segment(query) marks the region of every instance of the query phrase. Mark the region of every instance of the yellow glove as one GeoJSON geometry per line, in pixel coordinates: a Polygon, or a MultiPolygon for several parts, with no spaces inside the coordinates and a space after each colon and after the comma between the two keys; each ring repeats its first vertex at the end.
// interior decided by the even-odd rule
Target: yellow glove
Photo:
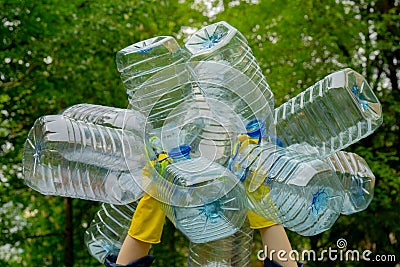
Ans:
{"type": "MultiPolygon", "coordinates": [[[[160,202],[153,198],[148,194],[144,194],[144,195],[139,202],[135,212],[133,216],[128,234],[132,237],[138,240],[148,243],[152,244],[156,244],[161,242],[161,237],[165,220],[165,213],[161,210],[160,202]]],[[[168,163],[167,154],[163,153],[158,156],[157,160],[151,161],[150,164],[153,167],[157,166],[162,172],[168,163]]],[[[145,176],[151,176],[149,168],[150,166],[146,165],[142,170],[142,174],[145,176]]]]}
{"type": "Polygon", "coordinates": [[[153,198],[147,194],[145,194],[140,201],[133,216],[128,234],[132,237],[139,240],[147,243],[156,244],[161,242],[161,237],[165,220],[165,213],[161,210],[160,202],[153,198]]]}
{"type": "Polygon", "coordinates": [[[250,223],[250,227],[253,229],[257,229],[266,228],[278,224],[265,218],[251,211],[248,211],[247,215],[250,223]]]}

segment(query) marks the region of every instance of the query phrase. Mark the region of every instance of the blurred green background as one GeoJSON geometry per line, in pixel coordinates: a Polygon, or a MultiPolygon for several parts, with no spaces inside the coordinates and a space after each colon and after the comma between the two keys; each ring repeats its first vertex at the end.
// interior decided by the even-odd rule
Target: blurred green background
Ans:
{"type": "MultiPolygon", "coordinates": [[[[115,64],[115,53],[133,43],[159,35],[172,35],[182,44],[189,35],[204,25],[223,20],[234,26],[245,35],[275,95],[276,107],[333,71],[349,66],[364,75],[381,101],[384,115],[384,123],[373,135],[346,149],[364,157],[376,176],[375,197],[367,210],[350,216],[341,216],[330,231],[311,237],[301,237],[294,233],[288,233],[295,250],[312,249],[319,251],[334,246],[339,238],[346,238],[349,249],[370,250],[376,255],[395,255],[397,260],[393,262],[346,262],[342,261],[308,262],[306,266],[400,266],[400,184],[399,163],[400,71],[398,67],[400,59],[400,0],[337,0],[315,1],[310,0],[230,1],[217,0],[165,1],[100,0],[96,1],[71,0],[67,1],[49,0],[31,1],[1,0],[0,5],[0,163],[0,265],[5,266],[102,266],[88,254],[83,242],[83,235],[100,204],[95,202],[41,195],[27,187],[23,181],[21,158],[24,141],[36,118],[48,114],[55,114],[66,107],[79,103],[91,103],[125,108],[129,104],[115,64]]],[[[153,247],[152,254],[158,256],[153,266],[186,266],[188,241],[168,222],[165,227],[162,243],[153,247]]],[[[263,247],[255,233],[253,266],[261,266],[256,257],[256,252],[263,247]]]]}

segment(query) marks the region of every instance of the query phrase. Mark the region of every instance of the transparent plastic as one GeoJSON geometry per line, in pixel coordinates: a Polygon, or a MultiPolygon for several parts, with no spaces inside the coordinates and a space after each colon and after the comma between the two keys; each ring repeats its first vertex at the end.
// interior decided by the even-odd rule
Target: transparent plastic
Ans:
{"type": "Polygon", "coordinates": [[[288,229],[305,236],[315,235],[329,229],[337,219],[340,214],[344,199],[344,190],[337,176],[328,164],[316,158],[290,149],[279,147],[270,143],[265,143],[261,145],[250,144],[242,148],[232,160],[230,167],[233,173],[240,177],[246,189],[250,205],[249,209],[264,217],[281,224],[288,229]]]}
{"type": "Polygon", "coordinates": [[[205,243],[195,243],[191,242],[189,248],[188,267],[200,267],[204,266],[223,267],[251,267],[251,258],[253,235],[253,231],[250,227],[248,220],[246,220],[241,229],[232,235],[228,237],[205,243]]]}
{"type": "MultiPolygon", "coordinates": [[[[245,125],[249,122],[256,119],[264,122],[271,117],[273,113],[270,108],[269,101],[265,98],[260,90],[259,86],[238,70],[224,63],[208,61],[202,62],[192,62],[188,64],[192,69],[193,79],[204,101],[202,112],[208,112],[205,117],[207,122],[198,136],[198,143],[202,151],[216,151],[214,160],[221,164],[225,165],[231,154],[235,140],[237,135],[246,131],[245,125]]],[[[272,123],[270,129],[266,129],[266,132],[273,133],[272,123]]]]}
{"type": "Polygon", "coordinates": [[[201,150],[213,152],[218,163],[225,165],[229,159],[233,142],[231,132],[240,123],[245,124],[251,119],[247,116],[243,117],[242,112],[251,110],[258,120],[263,122],[266,128],[265,135],[273,136],[275,132],[273,123],[266,124],[265,121],[272,122],[268,117],[272,116],[274,107],[274,98],[264,75],[254,57],[245,37],[235,28],[225,22],[221,21],[204,27],[192,35],[185,44],[185,48],[190,52],[191,56],[189,60],[192,64],[194,70],[200,78],[198,84],[212,114],[210,122],[204,126],[200,139],[201,150]],[[247,102],[249,97],[254,101],[258,98],[257,103],[247,102]],[[265,112],[261,116],[260,111],[265,112]],[[248,98],[239,100],[241,98],[248,98]]]}
{"type": "Polygon", "coordinates": [[[363,158],[356,154],[342,151],[340,151],[323,160],[326,162],[335,170],[345,190],[345,197],[343,207],[341,213],[346,215],[362,211],[368,207],[374,195],[375,178],[367,163],[363,158]]]}
{"type": "Polygon", "coordinates": [[[250,80],[257,86],[261,93],[270,105],[271,110],[274,106],[274,98],[265,77],[262,73],[261,69],[252,53],[251,48],[248,46],[246,38],[235,28],[226,22],[222,21],[204,27],[192,35],[185,44],[185,48],[191,53],[190,61],[197,62],[202,61],[223,63],[232,67],[243,73],[250,80]]]}
{"type": "Polygon", "coordinates": [[[138,202],[135,202],[125,205],[102,204],[101,207],[95,215],[89,227],[85,232],[84,241],[91,255],[101,263],[104,263],[105,258],[110,254],[118,254],[124,240],[127,235],[132,217],[136,209],[138,202]]]}
{"type": "MultiPolygon", "coordinates": [[[[232,143],[231,128],[243,121],[236,119],[232,120],[239,108],[250,109],[242,105],[233,110],[230,106],[233,99],[229,97],[221,101],[225,93],[231,95],[232,88],[224,88],[225,84],[234,84],[233,90],[240,92],[235,98],[244,97],[249,91],[253,101],[263,98],[264,104],[255,107],[251,106],[253,113],[263,109],[267,114],[272,115],[273,103],[273,95],[243,36],[235,29],[224,21],[207,27],[194,34],[185,45],[187,50],[180,48],[175,39],[168,36],[160,36],[137,43],[123,49],[117,53],[117,66],[131,99],[129,108],[138,110],[148,117],[146,131],[150,136],[155,135],[161,138],[162,145],[166,150],[184,143],[192,145],[192,154],[202,155],[223,164],[228,160],[232,143]],[[206,49],[202,46],[195,45],[196,38],[211,30],[219,32],[222,28],[225,32],[219,37],[218,42],[213,41],[213,45],[206,49]],[[221,78],[214,72],[222,69],[229,74],[221,78]],[[208,89],[208,95],[199,89],[200,83],[208,89]],[[206,76],[210,74],[207,68],[212,68],[212,78],[206,76]],[[198,64],[200,59],[206,61],[206,64],[198,64]],[[237,53],[226,53],[236,48],[237,53]],[[190,66],[178,63],[190,62],[190,66]],[[140,87],[136,81],[140,77],[140,87]],[[230,81],[236,75],[240,77],[230,81]],[[221,60],[214,57],[224,57],[221,60]],[[203,81],[198,78],[208,78],[203,81]],[[217,90],[211,96],[213,89],[217,90]],[[207,64],[213,62],[218,64],[207,64]],[[228,48],[221,44],[226,44],[228,48]],[[220,95],[218,99],[214,97],[220,95]]],[[[266,120],[265,116],[261,116],[259,120],[266,120]]]]}
{"type": "Polygon", "coordinates": [[[210,107],[213,115],[221,120],[228,120],[232,123],[240,124],[240,129],[243,130],[245,125],[251,120],[256,118],[264,121],[268,118],[272,118],[272,111],[269,106],[269,102],[267,98],[263,97],[259,87],[243,73],[222,62],[205,61],[203,62],[191,62],[188,66],[192,68],[193,80],[198,87],[201,93],[205,98],[207,103],[210,107]]]}
{"type": "Polygon", "coordinates": [[[175,186],[172,191],[166,184],[159,184],[159,194],[170,196],[170,204],[162,203],[162,207],[167,216],[174,224],[191,242],[198,243],[202,243],[226,237],[236,232],[242,226],[247,214],[247,200],[243,185],[239,183],[236,177],[223,167],[204,158],[197,158],[195,159],[188,159],[169,164],[165,169],[164,178],[168,181],[172,181],[175,186]]]}
{"type": "MultiPolygon", "coordinates": [[[[229,158],[232,146],[232,129],[237,130],[237,125],[242,123],[242,119],[237,119],[236,113],[253,112],[253,116],[257,116],[260,110],[272,117],[273,103],[273,95],[244,37],[234,28],[225,22],[221,22],[207,27],[192,36],[185,45],[186,49],[181,49],[175,39],[169,36],[159,36],[128,46],[117,53],[117,66],[130,98],[129,109],[139,110],[147,119],[146,132],[149,137],[156,136],[160,138],[163,148],[167,150],[184,143],[192,146],[192,155],[203,155],[224,165],[229,158]],[[196,38],[201,38],[211,30],[218,35],[220,31],[224,32],[216,42],[213,38],[212,45],[206,48],[201,45],[196,45],[196,38]],[[244,97],[258,103],[249,102],[232,108],[233,101],[244,97]],[[223,71],[222,78],[215,73],[219,71],[223,71]],[[198,62],[199,59],[206,62],[198,62]],[[232,94],[236,95],[233,100],[232,94]]],[[[273,133],[273,125],[271,124],[266,133],[273,133]]],[[[258,117],[261,122],[266,120],[266,115],[258,117]]],[[[249,119],[245,116],[244,123],[249,119]]]]}
{"type": "MultiPolygon", "coordinates": [[[[130,100],[130,104],[128,108],[139,112],[147,118],[145,129],[145,142],[149,160],[155,159],[151,148],[153,144],[151,140],[158,139],[160,149],[165,151],[183,144],[192,146],[191,158],[203,157],[222,165],[226,164],[231,154],[237,135],[246,131],[246,123],[255,120],[266,121],[267,117],[272,115],[268,101],[263,96],[255,84],[239,71],[225,64],[213,62],[190,62],[188,63],[174,65],[159,72],[147,80],[135,93],[135,97],[130,100]],[[220,73],[223,79],[216,77],[215,72],[220,73]],[[159,83],[152,83],[154,78],[159,83]]],[[[154,182],[148,183],[152,188],[144,189],[160,201],[173,204],[167,195],[153,195],[155,185],[169,182],[161,181],[163,177],[156,173],[148,178],[154,182]]],[[[170,183],[169,187],[175,187],[170,183]]]]}
{"type": "MultiPolygon", "coordinates": [[[[117,52],[116,59],[117,68],[120,73],[129,97],[132,97],[140,86],[152,76],[158,72],[172,65],[185,62],[189,56],[187,52],[181,48],[175,39],[170,36],[158,36],[131,45],[117,52]]],[[[157,83],[158,81],[153,79],[152,82],[157,83]]],[[[160,77],[163,79],[166,77],[160,77]]]]}
{"type": "MultiPolygon", "coordinates": [[[[185,64],[179,64],[166,66],[155,73],[143,83],[135,91],[134,97],[130,99],[128,108],[140,112],[147,119],[144,128],[146,133],[149,137],[154,136],[158,137],[164,149],[167,150],[182,144],[187,144],[191,145],[202,124],[201,118],[191,85],[191,77],[188,69],[185,64]]],[[[153,60],[150,57],[149,61],[153,60]]]]}
{"type": "Polygon", "coordinates": [[[122,129],[133,132],[139,136],[143,136],[144,132],[143,127],[147,119],[140,113],[133,110],[99,105],[89,104],[84,104],[80,104],[74,105],[64,110],[62,113],[63,116],[79,121],[87,122],[112,128],[122,129]]]}
{"type": "Polygon", "coordinates": [[[374,132],[381,124],[383,120],[382,117],[381,105],[363,76],[348,68],[329,75],[279,107],[275,109],[275,120],[277,136],[286,147],[293,144],[300,144],[300,150],[305,147],[309,148],[308,153],[324,158],[364,138],[374,132]]]}
{"type": "Polygon", "coordinates": [[[122,129],[118,129],[75,120],[61,115],[50,115],[39,118],[32,128],[25,143],[23,155],[23,169],[26,183],[34,189],[44,194],[72,197],[118,204],[125,204],[139,198],[144,194],[140,184],[135,181],[141,181],[140,177],[134,177],[134,175],[141,175],[141,170],[145,164],[144,148],[143,139],[130,132],[126,131],[122,135],[122,129]]]}

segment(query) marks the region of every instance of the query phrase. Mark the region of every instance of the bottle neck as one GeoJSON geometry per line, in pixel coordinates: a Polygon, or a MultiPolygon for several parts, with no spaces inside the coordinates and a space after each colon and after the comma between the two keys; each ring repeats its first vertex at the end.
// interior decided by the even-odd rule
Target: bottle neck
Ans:
{"type": "Polygon", "coordinates": [[[258,140],[258,143],[260,143],[262,139],[266,134],[266,127],[265,122],[255,118],[248,122],[246,126],[247,135],[252,139],[254,139],[258,140]]]}
{"type": "Polygon", "coordinates": [[[190,159],[190,155],[191,147],[188,145],[184,144],[173,148],[168,151],[168,156],[173,159],[174,162],[177,162],[185,160],[190,159]]]}

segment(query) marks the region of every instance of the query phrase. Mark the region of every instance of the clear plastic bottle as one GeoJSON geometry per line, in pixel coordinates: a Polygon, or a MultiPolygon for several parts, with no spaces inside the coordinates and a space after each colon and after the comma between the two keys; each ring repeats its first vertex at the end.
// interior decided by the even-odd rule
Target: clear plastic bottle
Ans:
{"type": "Polygon", "coordinates": [[[248,220],[246,220],[241,229],[232,235],[228,237],[205,243],[195,243],[191,242],[189,248],[188,267],[200,267],[204,266],[221,267],[247,267],[251,266],[251,258],[253,235],[253,231],[250,227],[248,220]]]}
{"type": "MultiPolygon", "coordinates": [[[[116,56],[117,67],[120,73],[129,97],[130,102],[128,108],[141,112],[147,120],[145,127],[147,133],[150,131],[149,135],[154,134],[147,127],[160,131],[162,127],[164,132],[161,142],[166,143],[172,139],[169,135],[174,135],[179,134],[181,118],[188,119],[184,112],[192,110],[191,106],[194,102],[190,84],[188,84],[189,78],[189,74],[186,68],[180,64],[186,62],[189,56],[187,52],[181,48],[175,39],[169,36],[159,36],[133,44],[119,51],[116,56]],[[166,141],[163,139],[170,139],[166,141]]],[[[161,133],[157,132],[156,136],[161,137],[161,133]]],[[[168,148],[176,147],[179,143],[168,148]]]]}
{"type": "MultiPolygon", "coordinates": [[[[189,56],[189,55],[186,51],[182,49],[174,38],[170,36],[158,36],[131,45],[117,52],[116,59],[117,69],[121,74],[121,78],[124,84],[128,94],[131,98],[135,93],[145,82],[149,83],[149,78],[153,76],[158,72],[173,65],[186,62],[189,56]]],[[[167,77],[160,76],[151,80],[151,83],[163,82],[167,77]],[[162,80],[158,80],[159,77],[162,80]]]]}
{"type": "Polygon", "coordinates": [[[377,129],[382,124],[382,113],[379,101],[366,81],[363,76],[348,68],[331,74],[280,106],[275,109],[275,120],[277,136],[283,143],[286,146],[298,144],[300,149],[309,148],[307,153],[317,155],[323,158],[343,149],[352,144],[369,135],[377,129]]]}
{"type": "Polygon", "coordinates": [[[128,131],[122,134],[122,130],[75,120],[61,115],[50,115],[39,118],[32,128],[25,143],[23,155],[23,169],[26,183],[34,189],[44,194],[73,197],[110,203],[123,204],[136,200],[144,194],[139,182],[141,178],[131,175],[141,175],[141,170],[146,163],[144,153],[139,151],[144,151],[143,139],[128,131]]]}
{"type": "Polygon", "coordinates": [[[352,214],[366,209],[372,200],[374,194],[375,178],[367,163],[363,158],[356,154],[342,151],[340,151],[323,160],[326,162],[335,170],[345,190],[345,198],[341,213],[344,214],[352,214]]]}
{"type": "Polygon", "coordinates": [[[89,227],[85,232],[84,241],[88,249],[90,254],[100,262],[103,263],[106,257],[110,254],[118,254],[120,249],[129,229],[131,220],[137,206],[137,202],[133,202],[126,205],[116,205],[103,203],[101,207],[96,214],[89,227]]]}
{"type": "Polygon", "coordinates": [[[337,176],[328,164],[312,156],[302,154],[289,148],[284,148],[268,143],[263,143],[262,145],[250,144],[243,146],[233,158],[230,164],[231,171],[242,180],[247,192],[251,210],[273,221],[280,223],[285,227],[302,235],[306,236],[315,235],[329,229],[340,215],[344,197],[344,190],[337,176]]]}
{"type": "Polygon", "coordinates": [[[167,216],[174,224],[191,242],[198,243],[207,242],[229,236],[239,230],[246,218],[247,204],[244,188],[238,181],[236,177],[220,165],[216,163],[201,157],[194,159],[190,159],[188,146],[184,145],[167,152],[173,161],[165,167],[162,174],[166,182],[159,184],[159,193],[162,198],[168,197],[168,202],[162,202],[162,207],[167,216]]]}
{"type": "Polygon", "coordinates": [[[226,22],[222,21],[203,27],[191,36],[185,44],[185,48],[191,53],[190,61],[195,62],[205,61],[217,62],[221,64],[225,64],[236,69],[242,73],[257,86],[261,93],[269,104],[272,110],[274,106],[274,101],[273,94],[270,89],[265,77],[262,73],[261,69],[252,53],[251,49],[248,45],[246,38],[235,28],[226,22]]]}
{"type": "MultiPolygon", "coordinates": [[[[255,120],[260,121],[265,127],[265,122],[271,120],[273,112],[271,111],[269,102],[262,94],[257,84],[256,84],[240,71],[226,64],[213,61],[206,61],[202,62],[192,62],[187,64],[192,70],[192,75],[200,95],[198,98],[202,100],[202,110],[205,120],[204,126],[198,136],[200,149],[213,151],[214,146],[216,152],[215,157],[210,159],[215,160],[224,166],[232,153],[233,145],[238,135],[246,131],[246,124],[255,120]]],[[[274,133],[273,123],[268,129],[265,129],[265,133],[274,133]]]]}
{"type": "MultiPolygon", "coordinates": [[[[201,129],[203,122],[193,89],[193,82],[188,67],[184,64],[173,64],[159,69],[145,80],[141,85],[134,90],[134,97],[130,97],[128,108],[139,112],[146,118],[146,122],[144,126],[145,132],[148,136],[157,136],[165,150],[168,150],[183,143],[191,145],[201,129]]],[[[156,59],[149,58],[149,62],[156,59]]],[[[175,55],[168,55],[172,57],[175,55]]]]}
{"type": "Polygon", "coordinates": [[[198,115],[198,111],[194,96],[190,82],[190,75],[184,63],[188,60],[189,54],[186,50],[182,49],[174,38],[170,36],[159,36],[133,44],[121,50],[117,54],[116,59],[117,67],[120,73],[129,97],[129,104],[128,108],[140,112],[146,117],[145,132],[150,136],[154,135],[159,137],[165,149],[169,149],[183,143],[191,144],[197,130],[202,122],[198,115]]]}
{"type": "Polygon", "coordinates": [[[144,134],[143,126],[146,122],[146,118],[140,113],[133,110],[99,105],[89,104],[83,103],[85,104],[77,104],[67,108],[62,113],[62,115],[75,120],[80,121],[87,122],[112,128],[123,129],[134,132],[137,136],[143,136],[144,134]]]}
{"type": "Polygon", "coordinates": [[[206,151],[215,151],[215,158],[219,164],[226,164],[232,152],[233,144],[237,135],[244,132],[244,125],[251,120],[257,119],[265,124],[266,133],[271,134],[275,133],[273,123],[266,125],[266,121],[271,122],[274,105],[274,98],[264,75],[254,57],[245,37],[235,28],[223,21],[203,27],[192,35],[185,44],[185,48],[190,52],[191,56],[189,60],[198,86],[212,115],[210,117],[212,123],[206,124],[200,135],[201,141],[201,148],[206,151]]]}

